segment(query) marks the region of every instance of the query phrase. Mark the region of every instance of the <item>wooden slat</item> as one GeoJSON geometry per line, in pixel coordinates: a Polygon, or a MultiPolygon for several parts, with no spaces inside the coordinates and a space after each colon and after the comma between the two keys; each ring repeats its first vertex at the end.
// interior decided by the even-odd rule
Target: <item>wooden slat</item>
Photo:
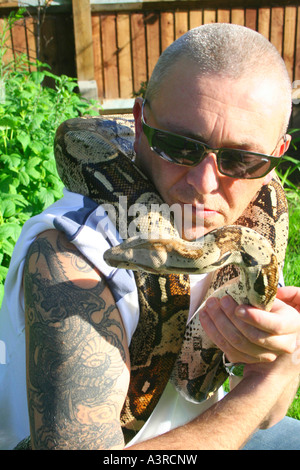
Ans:
{"type": "MultiPolygon", "coordinates": [[[[55,43],[55,69],[58,75],[65,74],[72,77],[76,77],[76,69],[74,61],[75,52],[73,26],[73,21],[71,15],[57,15],[51,14],[52,21],[55,25],[54,41],[55,43]],[[64,40],[60,39],[64,37],[64,40]]],[[[92,72],[93,76],[94,78],[94,72],[92,72]]]]}
{"type": "Polygon", "coordinates": [[[300,80],[300,5],[297,10],[297,26],[296,45],[297,45],[295,57],[295,69],[294,80],[300,80]]]}
{"type": "Polygon", "coordinates": [[[179,38],[181,36],[188,31],[188,15],[187,11],[175,11],[175,39],[179,38]]]}
{"type": "Polygon", "coordinates": [[[231,23],[240,25],[244,26],[245,22],[245,20],[244,9],[232,9],[231,14],[231,23]]]}
{"type": "Polygon", "coordinates": [[[27,45],[25,29],[25,19],[21,19],[21,20],[16,21],[13,27],[12,32],[12,40],[14,53],[15,57],[21,54],[26,54],[27,56],[27,45]]]}
{"type": "Polygon", "coordinates": [[[95,13],[92,17],[92,32],[93,44],[94,66],[94,77],[97,84],[98,96],[103,98],[104,94],[103,68],[102,60],[101,39],[101,30],[100,15],[95,13]]]}
{"type": "Polygon", "coordinates": [[[283,54],[283,58],[290,76],[291,81],[293,81],[294,71],[294,62],[295,46],[296,24],[296,7],[285,7],[284,33],[283,54]]]}
{"type": "Polygon", "coordinates": [[[270,39],[272,43],[277,49],[280,54],[282,54],[283,40],[283,28],[284,14],[284,10],[283,8],[279,8],[275,7],[277,8],[272,8],[271,13],[271,32],[270,39]]]}
{"type": "Polygon", "coordinates": [[[118,54],[119,76],[120,98],[128,98],[132,97],[133,88],[132,79],[132,63],[131,58],[130,35],[130,19],[128,14],[117,14],[117,44],[118,54]]]}
{"type": "MultiPolygon", "coordinates": [[[[76,77],[77,73],[76,68],[74,39],[73,28],[73,20],[71,15],[61,15],[47,14],[44,22],[41,28],[41,56],[40,60],[50,65],[53,73],[57,75],[64,74],[71,77],[76,77]]],[[[51,80],[46,79],[50,87],[51,80]]]]}
{"type": "Polygon", "coordinates": [[[161,30],[161,50],[164,51],[174,40],[174,16],[173,12],[161,12],[160,16],[161,30]]]}
{"type": "MultiPolygon", "coordinates": [[[[35,30],[35,23],[33,18],[32,17],[28,17],[27,19],[26,17],[26,26],[27,46],[27,52],[29,60],[34,61],[36,60],[37,56],[35,30]]],[[[32,65],[31,68],[32,70],[32,65]]]]}
{"type": "Polygon", "coordinates": [[[159,14],[155,12],[148,15],[144,18],[146,27],[147,47],[147,73],[148,77],[150,77],[158,59],[160,55],[160,35],[159,14]]]}
{"type": "Polygon", "coordinates": [[[103,62],[104,82],[105,98],[109,99],[114,98],[119,96],[118,75],[117,53],[116,32],[116,18],[115,14],[110,14],[106,15],[101,15],[101,32],[102,52],[103,62]]]}
{"type": "Polygon", "coordinates": [[[59,48],[59,44],[57,44],[56,35],[55,18],[51,16],[47,16],[45,21],[41,27],[41,56],[40,60],[50,65],[50,66],[53,71],[54,67],[52,66],[56,65],[57,56],[59,48]]]}
{"type": "Polygon", "coordinates": [[[79,80],[94,80],[94,73],[92,33],[91,17],[90,4],[89,0],[72,0],[73,16],[76,54],[77,76],[79,80]]]}
{"type": "Polygon", "coordinates": [[[256,25],[257,17],[257,10],[255,9],[246,9],[245,14],[245,26],[251,29],[256,30],[257,30],[257,23],[256,25]]]}
{"type": "Polygon", "coordinates": [[[15,8],[19,6],[19,2],[17,1],[12,1],[0,0],[0,8],[15,8]]]}
{"type": "Polygon", "coordinates": [[[190,29],[192,29],[203,24],[203,14],[202,10],[191,10],[189,13],[189,19],[190,29]]]}
{"type": "Polygon", "coordinates": [[[297,0],[214,0],[212,3],[212,0],[186,0],[166,0],[156,1],[148,0],[133,2],[119,2],[113,3],[108,0],[106,3],[91,4],[92,11],[134,11],[151,11],[155,10],[166,11],[174,11],[181,8],[185,10],[188,8],[193,9],[201,7],[207,9],[225,9],[232,8],[236,9],[269,7],[270,5],[275,6],[279,6],[281,7],[286,5],[297,4],[297,0]]]}
{"type": "Polygon", "coordinates": [[[143,13],[135,13],[131,15],[132,46],[133,73],[133,84],[134,92],[139,92],[142,82],[146,82],[148,78],[147,76],[146,57],[145,29],[144,24],[144,17],[143,13]]]}
{"type": "Polygon", "coordinates": [[[230,10],[220,9],[218,10],[217,11],[217,22],[222,23],[229,23],[230,21],[230,10]]]}
{"type": "Polygon", "coordinates": [[[258,32],[268,39],[270,38],[270,21],[271,13],[270,8],[260,8],[258,11],[258,32]]]}
{"type": "Polygon", "coordinates": [[[216,10],[207,9],[206,11],[206,8],[203,12],[203,24],[213,23],[216,22],[216,10]]]}

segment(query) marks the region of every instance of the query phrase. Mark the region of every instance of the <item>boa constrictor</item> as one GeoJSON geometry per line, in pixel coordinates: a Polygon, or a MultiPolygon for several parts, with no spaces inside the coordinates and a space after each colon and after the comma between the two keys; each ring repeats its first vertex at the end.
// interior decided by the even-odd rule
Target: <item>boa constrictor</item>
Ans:
{"type": "Polygon", "coordinates": [[[222,286],[235,297],[238,302],[250,302],[256,305],[269,308],[276,293],[278,272],[282,267],[286,248],[288,229],[287,205],[283,190],[276,177],[268,186],[263,186],[256,198],[238,220],[235,226],[220,229],[209,234],[202,240],[186,245],[180,238],[173,223],[165,220],[161,211],[153,213],[153,207],[158,207],[164,203],[153,185],[133,162],[133,120],[115,117],[111,119],[97,117],[72,119],[62,124],[57,131],[55,141],[55,154],[58,172],[63,182],[68,189],[93,199],[99,204],[112,205],[117,215],[116,226],[119,231],[123,229],[118,196],[127,196],[128,207],[139,203],[148,208],[145,216],[136,218],[128,214],[127,223],[135,223],[142,239],[125,240],[124,244],[110,250],[105,256],[108,263],[133,269],[139,296],[140,319],[130,345],[131,373],[130,386],[121,416],[121,423],[127,441],[140,429],[155,407],[170,377],[178,390],[192,401],[204,400],[216,391],[226,378],[227,373],[222,362],[222,352],[211,342],[202,329],[197,314],[187,326],[190,295],[189,274],[214,270],[206,298],[222,286]],[[144,239],[159,219],[160,240],[152,241],[144,239]],[[232,263],[239,263],[243,279],[239,276],[239,270],[232,263]]]}

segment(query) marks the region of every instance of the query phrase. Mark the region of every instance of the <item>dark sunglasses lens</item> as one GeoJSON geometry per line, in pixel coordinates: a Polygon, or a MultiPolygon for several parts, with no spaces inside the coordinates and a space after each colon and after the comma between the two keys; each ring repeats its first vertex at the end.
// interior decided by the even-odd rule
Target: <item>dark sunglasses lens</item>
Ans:
{"type": "Polygon", "coordinates": [[[270,160],[266,157],[245,152],[240,151],[228,150],[222,150],[219,154],[219,159],[220,171],[226,175],[237,178],[243,178],[248,179],[261,177],[268,173],[270,168],[271,164],[270,160]]]}
{"type": "Polygon", "coordinates": [[[173,135],[163,132],[156,130],[152,137],[151,145],[154,151],[160,155],[164,158],[175,163],[183,165],[193,165],[199,162],[202,155],[205,150],[204,146],[186,138],[182,136],[173,135]]]}

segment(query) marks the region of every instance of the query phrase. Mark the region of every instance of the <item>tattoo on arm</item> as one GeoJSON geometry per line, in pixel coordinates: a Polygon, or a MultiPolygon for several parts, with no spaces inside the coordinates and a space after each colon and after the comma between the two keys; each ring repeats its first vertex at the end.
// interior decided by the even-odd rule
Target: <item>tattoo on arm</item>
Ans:
{"type": "Polygon", "coordinates": [[[24,273],[24,282],[26,310],[28,387],[28,403],[31,426],[32,441],[35,448],[98,449],[122,448],[124,444],[119,417],[121,408],[126,395],[128,384],[128,353],[125,336],[119,312],[107,292],[108,288],[100,277],[91,283],[82,275],[92,269],[88,262],[74,250],[66,249],[64,238],[61,234],[57,236],[56,246],[45,237],[41,236],[35,240],[28,253],[24,273]],[[79,283],[69,278],[67,266],[72,266],[72,270],[78,274],[79,283]]]}

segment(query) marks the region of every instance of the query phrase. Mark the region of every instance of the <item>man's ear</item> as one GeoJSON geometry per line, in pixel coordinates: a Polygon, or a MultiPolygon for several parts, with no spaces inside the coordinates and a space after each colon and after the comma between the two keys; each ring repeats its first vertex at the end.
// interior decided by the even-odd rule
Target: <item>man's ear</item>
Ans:
{"type": "Polygon", "coordinates": [[[134,149],[137,154],[138,151],[138,144],[140,140],[142,133],[142,129],[141,116],[142,112],[143,98],[139,97],[135,99],[135,102],[133,108],[133,113],[135,121],[135,134],[134,149]]]}
{"type": "MultiPolygon", "coordinates": [[[[278,149],[275,154],[275,156],[280,157],[285,154],[285,153],[288,149],[291,141],[291,136],[287,134],[286,136],[285,134],[285,139],[282,139],[282,142],[279,144],[278,149]]],[[[268,174],[267,174],[263,182],[263,185],[269,184],[269,183],[273,177],[275,170],[273,170],[268,174]]]]}
{"type": "Polygon", "coordinates": [[[290,145],[291,140],[291,136],[287,134],[286,133],[285,138],[281,143],[279,147],[278,153],[279,154],[275,156],[280,156],[280,157],[285,154],[288,149],[290,145]]]}

